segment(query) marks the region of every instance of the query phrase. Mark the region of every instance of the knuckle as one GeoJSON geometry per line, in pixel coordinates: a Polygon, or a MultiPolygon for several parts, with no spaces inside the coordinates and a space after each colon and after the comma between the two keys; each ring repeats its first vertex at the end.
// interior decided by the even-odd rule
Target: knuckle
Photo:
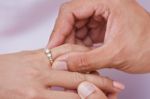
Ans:
{"type": "Polygon", "coordinates": [[[86,79],[85,75],[77,72],[74,72],[73,75],[73,81],[74,83],[78,83],[78,85],[82,82],[86,80],[86,79]]]}
{"type": "Polygon", "coordinates": [[[75,71],[81,71],[81,72],[90,70],[91,69],[91,65],[89,60],[88,59],[86,52],[81,53],[83,52],[80,53],[78,52],[76,53],[72,53],[67,55],[68,64],[70,65],[68,65],[70,70],[75,71]]]}
{"type": "Polygon", "coordinates": [[[96,82],[97,80],[98,79],[94,79],[98,77],[97,75],[85,74],[85,76],[86,80],[92,82],[96,82]]]}
{"type": "Polygon", "coordinates": [[[79,65],[78,65],[81,69],[85,70],[89,70],[91,65],[89,61],[88,60],[87,54],[85,53],[84,53],[79,56],[81,57],[78,57],[79,64],[78,62],[79,65]]]}

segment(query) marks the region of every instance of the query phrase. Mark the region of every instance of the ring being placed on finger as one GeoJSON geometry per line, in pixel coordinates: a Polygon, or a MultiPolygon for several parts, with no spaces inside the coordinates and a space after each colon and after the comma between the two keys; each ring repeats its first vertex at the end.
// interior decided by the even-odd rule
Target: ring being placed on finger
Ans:
{"type": "Polygon", "coordinates": [[[47,56],[50,63],[52,65],[54,61],[53,60],[52,54],[51,49],[50,51],[47,47],[45,50],[46,57],[47,56]]]}

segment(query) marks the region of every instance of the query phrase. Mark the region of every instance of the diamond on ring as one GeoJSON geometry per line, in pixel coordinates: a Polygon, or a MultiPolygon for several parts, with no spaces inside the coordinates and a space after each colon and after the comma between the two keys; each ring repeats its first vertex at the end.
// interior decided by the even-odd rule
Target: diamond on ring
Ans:
{"type": "Polygon", "coordinates": [[[50,62],[52,66],[53,62],[52,54],[51,50],[47,49],[45,49],[45,53],[48,58],[48,59],[50,62]]]}

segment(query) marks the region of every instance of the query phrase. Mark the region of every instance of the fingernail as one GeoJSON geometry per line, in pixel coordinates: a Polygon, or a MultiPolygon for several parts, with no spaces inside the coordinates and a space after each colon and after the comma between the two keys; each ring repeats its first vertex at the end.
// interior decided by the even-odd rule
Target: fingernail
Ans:
{"type": "Polygon", "coordinates": [[[68,70],[67,63],[64,61],[56,61],[58,62],[54,62],[52,68],[52,69],[59,70],[68,70]]]}
{"type": "Polygon", "coordinates": [[[121,90],[124,90],[125,89],[125,85],[121,84],[120,82],[114,81],[113,82],[113,86],[121,90]]]}
{"type": "Polygon", "coordinates": [[[89,96],[96,91],[96,89],[94,85],[88,82],[84,82],[80,84],[78,88],[78,93],[81,98],[81,99],[85,99],[89,96]]]}

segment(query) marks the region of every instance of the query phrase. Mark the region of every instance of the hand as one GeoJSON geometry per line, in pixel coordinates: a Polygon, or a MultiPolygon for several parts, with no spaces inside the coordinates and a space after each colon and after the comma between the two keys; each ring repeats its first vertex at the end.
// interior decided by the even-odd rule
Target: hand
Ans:
{"type": "MultiPolygon", "coordinates": [[[[97,87],[93,84],[86,81],[85,81],[81,83],[80,83],[78,87],[78,93],[81,98],[82,99],[117,99],[118,94],[117,92],[119,91],[113,91],[109,90],[110,88],[107,89],[105,86],[106,89],[105,90],[103,89],[101,90],[102,87],[97,87]],[[93,95],[90,95],[91,94],[93,95]]],[[[63,61],[59,61],[59,57],[61,60],[61,55],[66,53],[73,52],[78,52],[87,51],[91,50],[86,47],[77,45],[70,44],[66,44],[58,47],[56,47],[51,50],[53,57],[54,61],[55,60],[52,67],[55,70],[62,70],[66,71],[68,69],[66,65],[63,61]],[[55,54],[56,52],[57,54],[57,55],[55,54]]],[[[119,89],[122,90],[124,89],[124,85],[122,85],[122,84],[115,81],[113,82],[113,86],[114,86],[119,89]]],[[[92,72],[92,74],[98,75],[98,73],[96,72],[92,72]]],[[[93,81],[97,80],[95,79],[91,80],[93,81]]],[[[108,82],[109,81],[105,81],[104,83],[108,82]]],[[[87,73],[86,75],[88,75],[87,73]]]]}
{"type": "MultiPolygon", "coordinates": [[[[115,81],[113,81],[109,79],[102,77],[90,74],[82,74],[74,72],[52,70],[48,60],[46,56],[43,51],[44,50],[39,50],[37,51],[33,51],[23,52],[5,55],[0,55],[0,97],[3,99],[54,99],[80,99],[80,98],[77,93],[75,93],[59,91],[50,90],[50,87],[55,86],[63,87],[67,89],[77,89],[78,85],[82,82],[84,81],[88,81],[98,86],[98,87],[106,92],[111,93],[120,91],[122,89],[118,86],[119,84],[115,81]]],[[[59,50],[56,49],[56,51],[53,50],[53,53],[54,57],[59,56],[56,54],[59,50]]]]}
{"type": "Polygon", "coordinates": [[[116,93],[108,94],[107,95],[96,86],[93,84],[89,82],[85,81],[86,82],[82,82],[78,87],[78,91],[79,95],[81,98],[82,99],[118,99],[117,96],[117,94],[116,93]]]}
{"type": "Polygon", "coordinates": [[[150,18],[149,13],[144,10],[135,0],[78,0],[74,0],[65,4],[61,7],[59,15],[56,21],[56,26],[55,24],[54,30],[50,38],[49,49],[55,47],[65,43],[70,43],[81,44],[86,46],[91,47],[96,43],[102,43],[101,47],[91,50],[87,52],[79,52],[81,53],[75,52],[69,53],[61,57],[67,63],[69,70],[76,71],[90,71],[98,69],[107,68],[114,68],[130,73],[145,73],[150,72],[150,45],[149,47],[150,41],[150,28],[149,30],[150,22],[150,18]]]}

